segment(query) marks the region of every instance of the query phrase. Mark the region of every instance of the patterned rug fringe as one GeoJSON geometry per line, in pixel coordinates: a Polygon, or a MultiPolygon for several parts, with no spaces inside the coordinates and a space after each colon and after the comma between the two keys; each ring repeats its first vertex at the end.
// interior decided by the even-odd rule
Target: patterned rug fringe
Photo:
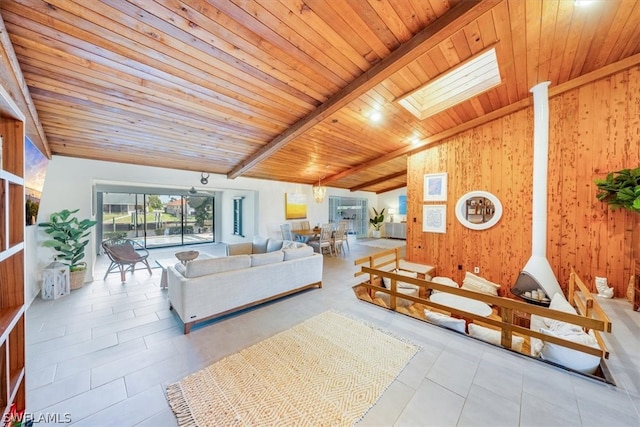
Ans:
{"type": "Polygon", "coordinates": [[[166,397],[176,417],[179,426],[188,427],[196,427],[198,426],[196,422],[193,418],[192,413],[187,402],[179,382],[167,386],[167,392],[166,397]]]}

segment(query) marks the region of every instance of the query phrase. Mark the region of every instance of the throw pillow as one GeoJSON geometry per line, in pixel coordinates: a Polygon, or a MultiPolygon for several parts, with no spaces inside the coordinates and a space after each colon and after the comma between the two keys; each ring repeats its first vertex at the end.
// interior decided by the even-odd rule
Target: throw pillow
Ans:
{"type": "MultiPolygon", "coordinates": [[[[555,363],[585,374],[594,374],[598,367],[600,362],[600,357],[592,355],[568,348],[554,343],[544,342],[541,350],[540,357],[545,360],[555,363]]],[[[546,335],[553,336],[599,349],[596,339],[584,332],[578,333],[571,331],[562,333],[545,329],[539,331],[546,335]]]]}
{"type": "MultiPolygon", "coordinates": [[[[497,346],[501,346],[501,332],[497,330],[470,323],[468,326],[469,331],[469,335],[476,338],[487,342],[497,346]]],[[[512,335],[511,349],[516,351],[521,352],[524,341],[523,337],[512,335]]]]}
{"type": "Polygon", "coordinates": [[[461,333],[465,333],[465,323],[464,319],[459,319],[451,317],[441,313],[434,312],[430,310],[425,309],[424,312],[426,320],[432,323],[461,333]]]}
{"type": "Polygon", "coordinates": [[[467,271],[461,287],[463,289],[486,294],[494,296],[498,296],[498,291],[501,286],[486,279],[482,277],[473,274],[467,271]]]}
{"type": "MultiPolygon", "coordinates": [[[[437,276],[428,281],[434,283],[444,285],[446,286],[458,288],[459,287],[458,283],[451,279],[446,277],[437,276]]],[[[440,292],[440,291],[433,289],[432,290],[432,294],[440,292]]]]}
{"type": "Polygon", "coordinates": [[[268,238],[260,236],[254,236],[252,242],[252,252],[253,254],[262,253],[266,253],[267,251],[268,238]]]}
{"type": "Polygon", "coordinates": [[[284,241],[282,240],[269,238],[267,242],[266,251],[267,252],[272,252],[282,250],[284,241]]]}

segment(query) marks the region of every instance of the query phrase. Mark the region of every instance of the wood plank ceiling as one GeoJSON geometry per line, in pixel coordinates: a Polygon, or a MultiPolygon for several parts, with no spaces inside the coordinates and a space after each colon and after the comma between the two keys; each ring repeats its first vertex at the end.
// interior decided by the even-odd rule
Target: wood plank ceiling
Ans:
{"type": "Polygon", "coordinates": [[[483,1],[439,0],[93,0],[0,0],[0,12],[35,108],[28,125],[28,134],[43,153],[223,174],[312,184],[320,178],[333,187],[380,192],[406,186],[406,154],[453,132],[468,123],[529,97],[529,87],[548,79],[556,86],[640,52],[640,2],[629,0],[596,0],[584,6],[568,0],[487,0],[483,1]],[[397,99],[488,48],[496,46],[502,84],[429,118],[418,120],[397,103],[397,99]],[[382,120],[373,124],[368,117],[375,110],[382,112],[382,120]]]}

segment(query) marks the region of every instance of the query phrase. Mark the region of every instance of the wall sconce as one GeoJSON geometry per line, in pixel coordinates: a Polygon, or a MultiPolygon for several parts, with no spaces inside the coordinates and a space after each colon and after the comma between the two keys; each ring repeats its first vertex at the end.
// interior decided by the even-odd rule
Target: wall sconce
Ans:
{"type": "Polygon", "coordinates": [[[326,192],[327,188],[321,185],[320,178],[319,178],[317,186],[313,186],[312,188],[313,192],[313,196],[315,200],[318,204],[323,202],[326,195],[326,192]]]}

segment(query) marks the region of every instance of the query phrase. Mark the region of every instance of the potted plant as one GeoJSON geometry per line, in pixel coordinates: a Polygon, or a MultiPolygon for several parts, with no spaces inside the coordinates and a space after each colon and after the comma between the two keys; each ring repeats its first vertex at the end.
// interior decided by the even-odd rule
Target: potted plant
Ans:
{"type": "Polygon", "coordinates": [[[55,259],[61,261],[70,267],[70,286],[71,290],[79,288],[83,286],[87,266],[85,262],[81,260],[85,257],[85,249],[89,241],[90,228],[96,225],[96,221],[87,219],[79,220],[75,215],[79,210],[70,211],[65,209],[59,212],[55,212],[50,215],[49,222],[39,223],[38,227],[45,227],[44,231],[50,236],[50,239],[43,242],[43,246],[54,248],[57,252],[55,259]]]}
{"type": "Polygon", "coordinates": [[[385,208],[384,208],[379,212],[374,208],[372,208],[374,212],[374,216],[372,216],[369,220],[374,229],[372,235],[375,239],[381,237],[381,233],[380,229],[384,220],[384,214],[385,208]]]}
{"type": "Polygon", "coordinates": [[[630,211],[640,213],[640,167],[633,169],[625,169],[618,171],[609,173],[604,180],[594,180],[599,190],[596,196],[599,200],[608,203],[612,209],[624,208],[630,211]]]}

